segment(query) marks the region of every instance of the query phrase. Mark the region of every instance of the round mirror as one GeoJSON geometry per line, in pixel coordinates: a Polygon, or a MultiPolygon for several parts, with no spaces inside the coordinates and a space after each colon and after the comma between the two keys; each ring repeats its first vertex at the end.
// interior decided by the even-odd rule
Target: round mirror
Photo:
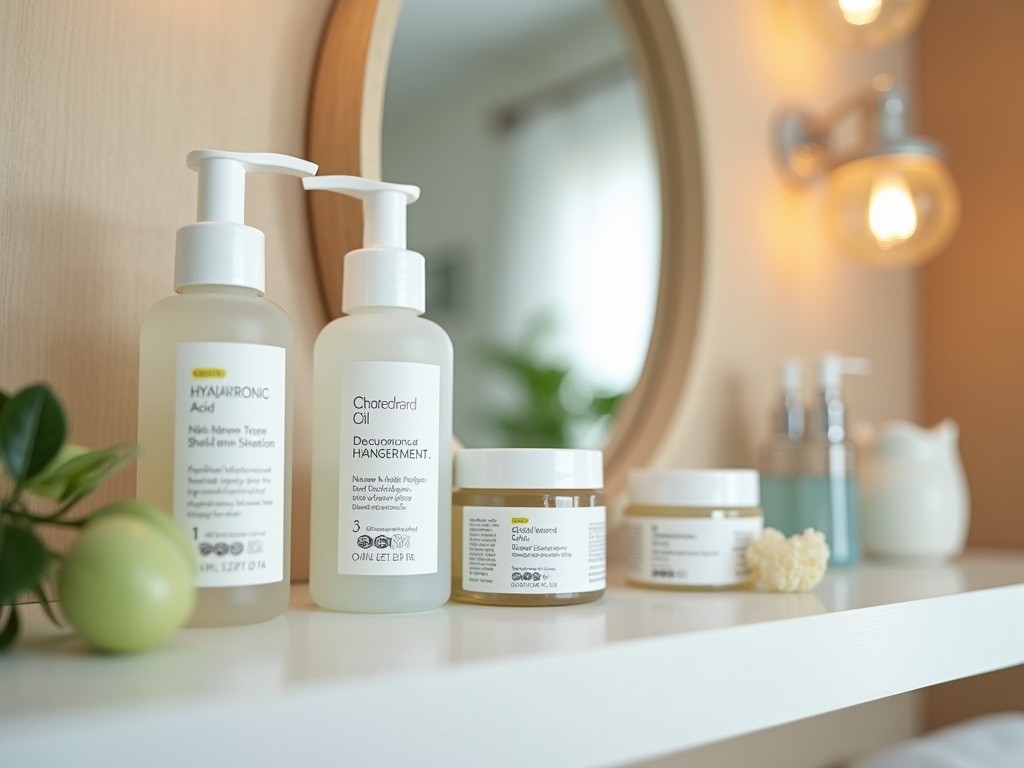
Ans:
{"type": "MultiPolygon", "coordinates": [[[[698,308],[701,265],[700,173],[691,103],[676,34],[663,0],[608,3],[598,0],[515,0],[404,0],[363,0],[336,5],[321,51],[310,116],[310,156],[325,173],[354,173],[422,187],[422,199],[409,208],[409,247],[424,254],[427,265],[427,316],[446,329],[456,349],[454,431],[467,446],[599,447],[606,450],[607,488],[614,493],[623,486],[626,467],[643,464],[652,454],[677,403],[690,358],[698,308]]],[[[359,209],[333,195],[310,200],[317,254],[330,315],[338,315],[342,253],[358,245],[359,209]]]]}
{"type": "Polygon", "coordinates": [[[408,212],[409,247],[424,254],[427,265],[427,316],[448,331],[455,349],[454,432],[467,447],[605,447],[620,400],[637,384],[646,357],[655,312],[660,255],[659,180],[654,136],[642,86],[631,64],[627,41],[610,7],[602,0],[483,2],[479,0],[404,0],[394,39],[385,95],[382,151],[383,179],[420,186],[423,196],[408,212]]]}

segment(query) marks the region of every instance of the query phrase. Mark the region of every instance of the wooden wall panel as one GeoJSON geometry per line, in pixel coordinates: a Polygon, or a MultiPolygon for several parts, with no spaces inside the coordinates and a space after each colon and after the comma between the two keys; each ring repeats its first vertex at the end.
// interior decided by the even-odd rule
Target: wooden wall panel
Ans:
{"type": "MultiPolygon", "coordinates": [[[[316,53],[331,0],[216,0],[88,0],[3,0],[0,9],[0,388],[13,389],[37,380],[50,381],[69,408],[74,441],[93,446],[136,440],[138,333],[143,314],[156,301],[171,294],[176,228],[195,220],[196,174],[185,167],[185,154],[195,147],[304,154],[308,95],[316,53]]],[[[296,414],[292,575],[304,579],[307,574],[312,345],[326,318],[320,301],[309,236],[305,194],[296,178],[256,176],[248,184],[247,221],[266,233],[268,298],[285,308],[296,326],[296,414]]],[[[121,472],[97,498],[96,502],[134,496],[134,469],[121,472]]]]}
{"type": "Polygon", "coordinates": [[[934,0],[919,36],[920,115],[922,131],[944,143],[964,201],[961,227],[949,250],[922,270],[923,356],[923,409],[927,422],[953,415],[961,424],[963,455],[972,491],[971,545],[1024,547],[1024,497],[1019,486],[1024,464],[1024,232],[1022,225],[1024,166],[1024,4],[1016,0],[934,0]]]}
{"type": "MultiPolygon", "coordinates": [[[[962,427],[962,452],[970,485],[973,506],[969,544],[1000,547],[1024,547],[1024,502],[1019,483],[1024,471],[1024,231],[1021,214],[1024,207],[1024,5],[1020,0],[933,0],[917,39],[921,131],[945,143],[963,198],[963,220],[959,231],[949,250],[921,271],[922,347],[922,406],[926,424],[951,415],[962,427]]],[[[929,692],[925,703],[928,726],[937,727],[985,712],[1024,708],[1024,667],[936,687],[929,692]]]]}

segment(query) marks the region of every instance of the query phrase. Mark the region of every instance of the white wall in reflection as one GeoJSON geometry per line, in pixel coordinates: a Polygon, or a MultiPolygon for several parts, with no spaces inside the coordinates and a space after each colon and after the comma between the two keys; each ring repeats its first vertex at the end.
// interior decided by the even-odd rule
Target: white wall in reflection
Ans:
{"type": "Polygon", "coordinates": [[[654,315],[660,260],[660,193],[656,151],[643,93],[630,66],[626,39],[604,0],[517,0],[516,4],[478,0],[406,0],[399,21],[389,73],[384,120],[383,171],[385,180],[421,185],[423,197],[409,209],[409,245],[427,259],[427,316],[448,330],[455,347],[455,432],[466,445],[601,446],[608,431],[614,402],[594,399],[628,392],[635,384],[645,359],[654,315]]]}
{"type": "Polygon", "coordinates": [[[508,344],[521,338],[534,318],[551,311],[555,330],[551,352],[572,362],[574,372],[596,389],[610,393],[631,390],[642,370],[653,321],[657,290],[660,239],[659,184],[656,155],[646,118],[643,93],[634,78],[626,76],[576,98],[568,98],[525,118],[508,132],[504,181],[506,197],[500,231],[498,312],[506,320],[502,332],[508,344]]]}

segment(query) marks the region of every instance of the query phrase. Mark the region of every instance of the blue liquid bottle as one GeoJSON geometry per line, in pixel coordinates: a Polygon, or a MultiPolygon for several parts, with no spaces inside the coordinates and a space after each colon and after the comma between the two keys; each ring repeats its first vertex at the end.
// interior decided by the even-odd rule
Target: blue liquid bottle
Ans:
{"type": "Polygon", "coordinates": [[[758,466],[760,473],[761,504],[764,511],[766,526],[775,528],[787,536],[801,532],[798,515],[798,496],[804,431],[805,415],[802,399],[802,367],[799,359],[793,358],[784,365],[782,376],[782,397],[780,405],[773,417],[773,431],[762,446],[758,458],[758,466]]]}
{"type": "Polygon", "coordinates": [[[819,371],[821,391],[803,447],[801,474],[797,490],[798,528],[811,527],[823,532],[831,549],[830,565],[843,566],[858,563],[861,557],[860,519],[857,488],[855,447],[847,438],[845,404],[842,398],[842,374],[866,374],[869,369],[869,361],[859,358],[844,358],[834,354],[827,354],[821,359],[819,371]]]}

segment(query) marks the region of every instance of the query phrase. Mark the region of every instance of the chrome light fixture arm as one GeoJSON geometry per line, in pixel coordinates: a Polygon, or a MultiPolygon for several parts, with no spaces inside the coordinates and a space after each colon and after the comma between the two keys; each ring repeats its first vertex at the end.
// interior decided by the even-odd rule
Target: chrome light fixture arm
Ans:
{"type": "Polygon", "coordinates": [[[903,154],[928,155],[944,160],[944,153],[937,143],[923,137],[911,135],[908,126],[909,100],[904,90],[893,87],[889,78],[884,78],[882,87],[865,89],[854,94],[823,115],[815,116],[801,110],[786,110],[779,116],[775,133],[776,156],[785,176],[793,182],[805,183],[855,159],[883,154],[903,154]],[[843,145],[836,135],[838,126],[852,118],[858,121],[856,143],[843,145]]]}

